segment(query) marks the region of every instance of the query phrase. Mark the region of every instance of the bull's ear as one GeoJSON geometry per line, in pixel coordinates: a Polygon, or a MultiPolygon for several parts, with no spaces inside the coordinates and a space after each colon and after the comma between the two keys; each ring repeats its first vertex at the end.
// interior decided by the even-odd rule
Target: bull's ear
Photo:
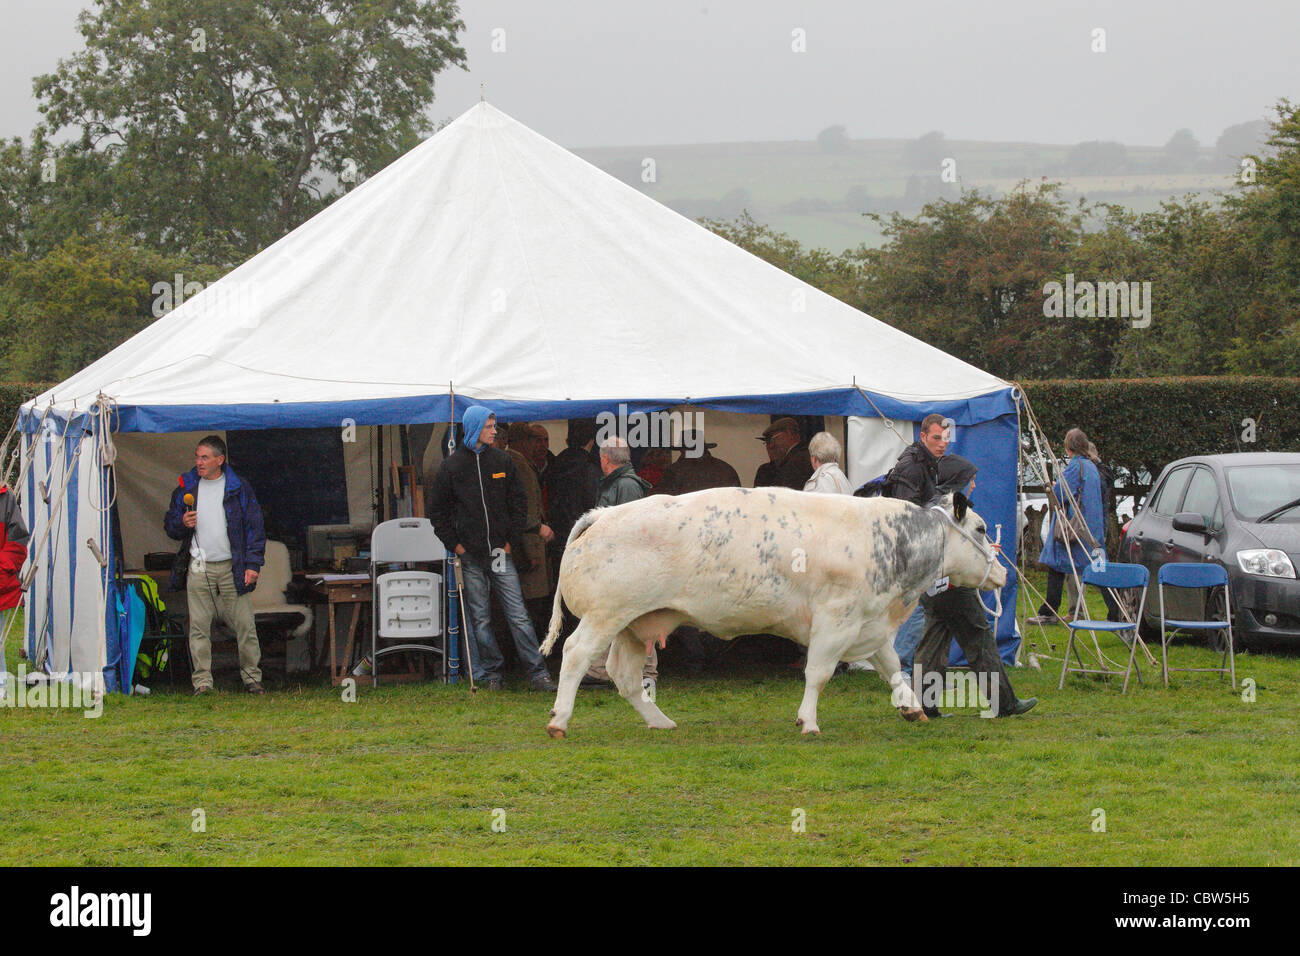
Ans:
{"type": "Polygon", "coordinates": [[[959,523],[963,521],[969,506],[969,501],[964,494],[960,492],[956,492],[953,496],[953,508],[955,520],[959,523]]]}

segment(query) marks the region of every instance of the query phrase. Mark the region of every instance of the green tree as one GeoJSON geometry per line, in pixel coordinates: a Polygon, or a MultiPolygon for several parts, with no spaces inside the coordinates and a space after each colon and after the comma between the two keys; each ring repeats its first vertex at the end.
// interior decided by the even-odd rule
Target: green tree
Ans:
{"type": "Polygon", "coordinates": [[[1189,129],[1184,128],[1176,131],[1164,146],[1163,151],[1164,164],[1167,169],[1180,171],[1186,170],[1194,166],[1199,155],[1199,143],[1189,129]]]}
{"type": "Polygon", "coordinates": [[[5,351],[0,357],[0,367],[7,379],[60,381],[86,366],[154,321],[159,313],[157,282],[172,282],[178,273],[188,280],[205,284],[218,278],[221,270],[133,244],[129,238],[108,227],[88,237],[73,236],[36,260],[20,259],[0,260],[0,337],[5,351]]]}
{"type": "Polygon", "coordinates": [[[1228,198],[1228,207],[1242,225],[1244,254],[1249,255],[1256,270],[1255,295],[1248,300],[1249,313],[1241,335],[1235,337],[1229,355],[1230,370],[1243,373],[1300,374],[1300,106],[1282,98],[1276,106],[1276,114],[1267,143],[1271,151],[1247,157],[1257,166],[1254,181],[1242,182],[1240,192],[1228,198]]]}
{"type": "Polygon", "coordinates": [[[715,233],[803,281],[847,303],[861,308],[863,300],[863,271],[859,263],[846,255],[837,256],[824,249],[808,249],[796,240],[755,221],[747,211],[733,220],[701,219],[701,223],[715,233]]]}
{"type": "Polygon", "coordinates": [[[834,125],[822,130],[817,137],[817,143],[821,152],[831,154],[843,154],[851,151],[851,142],[843,125],[834,125]]]}
{"type": "MultiPolygon", "coordinates": [[[[70,127],[79,137],[65,148],[65,158],[99,156],[108,162],[95,181],[104,191],[90,207],[94,214],[119,217],[130,233],[163,250],[183,251],[214,240],[247,257],[319,211],[355,178],[373,173],[418,142],[431,126],[424,112],[433,100],[435,75],[448,66],[466,63],[456,36],[464,27],[451,0],[99,0],[77,20],[86,47],[33,84],[47,126],[34,135],[39,141],[70,127]],[[326,184],[327,174],[344,179],[342,186],[326,184]]],[[[74,191],[78,170],[70,165],[64,179],[74,191]]]]}
{"type": "Polygon", "coordinates": [[[1072,209],[1061,199],[1059,183],[1019,187],[998,200],[975,191],[963,193],[957,201],[929,202],[915,218],[894,213],[887,217],[875,216],[888,240],[881,249],[859,249],[854,255],[864,265],[864,296],[866,311],[939,348],[998,375],[1013,378],[1077,377],[1108,374],[1115,361],[1120,324],[1106,321],[1047,316],[1044,287],[1081,268],[1080,242],[1089,208],[1072,209]]]}

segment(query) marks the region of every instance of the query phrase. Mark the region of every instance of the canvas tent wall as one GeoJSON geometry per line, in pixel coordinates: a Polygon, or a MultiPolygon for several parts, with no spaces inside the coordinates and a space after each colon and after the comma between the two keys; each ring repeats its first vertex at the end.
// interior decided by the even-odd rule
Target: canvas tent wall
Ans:
{"type": "MultiPolygon", "coordinates": [[[[504,420],[560,420],[618,410],[650,411],[681,407],[741,415],[802,414],[913,423],[932,411],[952,418],[960,431],[958,449],[981,465],[979,509],[1014,548],[1018,400],[1011,385],[927,345],[795,279],[575,157],[489,105],[480,104],[310,220],[70,379],[23,406],[24,455],[42,456],[40,431],[75,421],[97,400],[112,410],[75,433],[102,448],[109,425],[119,434],[440,423],[458,419],[469,404],[485,402],[504,420]]],[[[103,667],[111,627],[89,634],[104,587],[74,568],[73,540],[64,526],[51,540],[48,587],[27,597],[56,609],[51,639],[70,648],[98,648],[84,663],[103,667]]],[[[848,454],[873,469],[897,453],[908,428],[854,426],[848,454]]],[[[106,467],[83,453],[66,512],[87,535],[84,497],[109,482],[106,467]]],[[[35,527],[49,507],[28,492],[23,505],[35,527]]],[[[1007,614],[999,633],[1005,647],[1014,644],[1007,614]]],[[[1014,582],[1003,601],[1013,607],[1014,582]]]]}

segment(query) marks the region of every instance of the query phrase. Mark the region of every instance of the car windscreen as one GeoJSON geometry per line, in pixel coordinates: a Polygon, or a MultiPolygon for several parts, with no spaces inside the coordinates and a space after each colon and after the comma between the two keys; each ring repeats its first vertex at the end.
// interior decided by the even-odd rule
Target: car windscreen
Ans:
{"type": "MultiPolygon", "coordinates": [[[[1233,509],[1236,514],[1244,520],[1252,521],[1272,510],[1300,497],[1300,464],[1287,464],[1279,463],[1242,466],[1225,469],[1225,476],[1233,509]]],[[[1300,505],[1298,507],[1279,516],[1276,520],[1283,522],[1300,520],[1300,505]]]]}

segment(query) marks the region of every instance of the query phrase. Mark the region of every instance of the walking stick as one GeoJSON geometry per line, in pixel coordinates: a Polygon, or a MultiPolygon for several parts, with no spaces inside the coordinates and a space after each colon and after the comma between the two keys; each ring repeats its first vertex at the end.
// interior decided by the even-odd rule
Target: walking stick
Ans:
{"type": "Polygon", "coordinates": [[[464,594],[464,581],[461,562],[459,555],[453,555],[453,568],[457,587],[457,591],[461,614],[461,629],[465,644],[467,669],[472,694],[476,694],[477,689],[474,682],[473,673],[473,661],[470,651],[468,627],[468,619],[466,613],[464,594]]]}

